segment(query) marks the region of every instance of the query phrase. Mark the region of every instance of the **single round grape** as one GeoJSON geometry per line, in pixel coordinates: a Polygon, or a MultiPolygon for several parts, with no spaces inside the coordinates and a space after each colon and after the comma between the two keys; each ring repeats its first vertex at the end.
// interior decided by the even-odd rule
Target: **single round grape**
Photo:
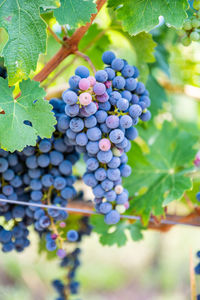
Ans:
{"type": "Polygon", "coordinates": [[[0,171],[1,173],[5,172],[8,168],[8,161],[4,158],[0,158],[0,171]]]}
{"type": "Polygon", "coordinates": [[[111,68],[105,68],[105,70],[108,76],[108,79],[106,80],[113,80],[115,76],[115,71],[111,68]]]}
{"type": "Polygon", "coordinates": [[[92,115],[93,116],[90,116],[84,119],[84,124],[86,128],[91,128],[96,126],[97,122],[97,121],[96,117],[92,115]]]}
{"type": "Polygon", "coordinates": [[[57,176],[54,180],[54,184],[53,184],[55,188],[55,189],[60,190],[64,189],[66,185],[66,181],[65,178],[61,177],[62,176],[57,176]]]}
{"type": "Polygon", "coordinates": [[[107,101],[108,101],[109,97],[109,96],[106,91],[104,94],[97,96],[98,103],[99,102],[103,103],[107,101]]]}
{"type": "Polygon", "coordinates": [[[103,188],[102,188],[100,184],[98,185],[96,185],[93,189],[93,193],[95,196],[95,197],[99,198],[103,197],[105,192],[103,188]]]}
{"type": "Polygon", "coordinates": [[[77,75],[81,77],[81,78],[85,78],[89,77],[89,71],[87,67],[83,66],[80,66],[76,68],[75,73],[77,75]]]}
{"type": "Polygon", "coordinates": [[[97,157],[99,161],[100,162],[106,164],[110,162],[113,156],[112,151],[110,150],[108,151],[99,151],[97,155],[97,157]]]}
{"type": "Polygon", "coordinates": [[[71,119],[70,123],[70,127],[72,131],[76,132],[80,132],[84,127],[84,123],[82,119],[77,117],[72,119],[71,119]]]}
{"type": "Polygon", "coordinates": [[[81,90],[85,90],[89,89],[90,85],[90,81],[88,79],[84,78],[82,78],[79,82],[79,87],[81,90]]]}
{"type": "Polygon", "coordinates": [[[104,168],[100,168],[96,170],[94,174],[96,179],[99,181],[103,181],[106,177],[106,172],[104,168]]]}
{"type": "Polygon", "coordinates": [[[129,177],[131,173],[131,167],[130,166],[126,164],[122,164],[120,167],[121,176],[124,177],[129,177]]]}
{"type": "Polygon", "coordinates": [[[102,83],[97,83],[93,86],[93,90],[96,95],[101,95],[105,93],[106,92],[106,88],[104,84],[102,83]]]}
{"type": "Polygon", "coordinates": [[[119,125],[119,117],[114,115],[111,115],[107,117],[106,122],[107,127],[113,129],[117,128],[119,125]]]}
{"type": "Polygon", "coordinates": [[[107,171],[107,175],[108,179],[110,179],[112,181],[118,180],[120,177],[120,169],[116,168],[109,168],[107,171]]]}
{"type": "Polygon", "coordinates": [[[87,169],[90,171],[94,171],[99,167],[99,163],[97,159],[95,158],[90,158],[86,161],[87,169]]]}
{"type": "Polygon", "coordinates": [[[80,86],[78,86],[79,82],[81,79],[81,77],[76,75],[72,76],[69,78],[69,84],[71,89],[76,89],[80,86]]]}
{"type": "Polygon", "coordinates": [[[127,89],[129,91],[134,91],[136,89],[137,85],[137,81],[133,78],[127,78],[125,81],[125,89],[127,89]]]}
{"type": "Polygon", "coordinates": [[[195,31],[190,34],[190,39],[193,41],[198,41],[200,38],[200,36],[198,32],[195,31]]]}
{"type": "Polygon", "coordinates": [[[181,43],[185,46],[189,46],[192,42],[189,37],[186,36],[181,39],[181,43]]]}
{"type": "Polygon", "coordinates": [[[115,211],[117,210],[112,210],[107,214],[106,214],[104,219],[106,224],[111,225],[117,224],[120,220],[120,216],[119,212],[115,211]]]}
{"type": "Polygon", "coordinates": [[[108,80],[108,76],[107,72],[103,70],[100,70],[96,72],[95,75],[95,79],[98,81],[103,83],[107,81],[108,80]]]}
{"type": "MultiPolygon", "coordinates": [[[[46,139],[44,139],[40,141],[39,145],[39,149],[42,153],[46,153],[50,151],[52,146],[50,141],[46,139]]],[[[65,115],[64,117],[66,117],[65,115]]]]}
{"type": "Polygon", "coordinates": [[[131,141],[135,139],[138,135],[138,132],[136,128],[135,127],[131,127],[127,129],[126,130],[125,135],[127,139],[131,140],[131,141]]]}
{"type": "Polygon", "coordinates": [[[100,129],[97,127],[92,127],[94,128],[89,128],[87,131],[87,136],[90,141],[96,141],[100,139],[101,139],[102,134],[100,129]]]}
{"type": "Polygon", "coordinates": [[[131,65],[126,64],[122,70],[121,72],[123,77],[128,78],[128,77],[132,77],[134,74],[134,67],[130,66],[131,65]]]}
{"type": "Polygon", "coordinates": [[[87,79],[89,80],[90,84],[90,86],[95,86],[93,85],[97,82],[96,81],[95,77],[91,76],[90,75],[87,79]]]}
{"type": "Polygon", "coordinates": [[[192,29],[192,24],[191,20],[188,19],[184,21],[183,28],[184,30],[188,31],[192,29]]]}
{"type": "Polygon", "coordinates": [[[132,118],[136,118],[140,116],[142,114],[142,110],[141,106],[137,104],[132,104],[134,105],[131,105],[129,109],[129,113],[132,118]]]}
{"type": "Polygon", "coordinates": [[[125,79],[121,76],[116,76],[113,80],[113,84],[114,88],[119,89],[123,89],[124,88],[126,83],[125,79]]]}
{"type": "Polygon", "coordinates": [[[67,116],[72,117],[74,117],[78,115],[79,113],[79,105],[77,104],[73,104],[75,105],[66,105],[65,110],[65,111],[67,115],[67,116]]]}
{"type": "Polygon", "coordinates": [[[104,214],[105,214],[109,213],[112,209],[112,205],[108,202],[104,202],[106,203],[101,203],[99,207],[100,212],[104,214]]]}
{"type": "Polygon", "coordinates": [[[117,108],[122,111],[126,111],[128,109],[129,105],[129,101],[128,100],[124,98],[120,98],[117,102],[117,108]]]}
{"type": "Polygon", "coordinates": [[[95,187],[97,184],[98,183],[94,175],[95,174],[89,173],[85,173],[83,177],[83,180],[85,184],[91,187],[95,187]]]}
{"type": "Polygon", "coordinates": [[[124,134],[122,130],[119,129],[115,129],[111,131],[109,135],[109,137],[112,143],[116,144],[122,142],[124,138],[124,134]]]}
{"type": "Polygon", "coordinates": [[[102,187],[106,192],[112,189],[114,185],[113,181],[109,180],[110,179],[106,179],[102,181],[101,185],[102,187]]]}
{"type": "Polygon", "coordinates": [[[107,201],[111,202],[115,201],[115,200],[117,196],[114,190],[111,190],[105,193],[105,197],[107,201]]]}
{"type": "Polygon", "coordinates": [[[133,100],[132,99],[132,93],[129,91],[125,90],[121,92],[122,99],[123,98],[124,98],[128,100],[129,101],[133,100]]]}
{"type": "Polygon", "coordinates": [[[111,104],[115,106],[118,100],[122,97],[120,93],[116,91],[113,91],[110,95],[110,99],[109,99],[111,103],[111,104]]]}
{"type": "Polygon", "coordinates": [[[115,58],[115,54],[111,51],[105,51],[102,56],[102,59],[104,63],[110,65],[115,58]]]}
{"type": "Polygon", "coordinates": [[[78,97],[76,93],[72,91],[67,90],[63,92],[62,97],[65,103],[69,105],[71,105],[76,104],[76,103],[78,99],[78,97]]]}
{"type": "Polygon", "coordinates": [[[108,167],[111,168],[118,168],[121,162],[120,158],[115,156],[114,156],[108,164],[108,167]]]}
{"type": "Polygon", "coordinates": [[[99,146],[100,150],[105,151],[106,151],[110,150],[111,146],[111,144],[109,140],[109,139],[104,138],[99,141],[99,146]]]}
{"type": "Polygon", "coordinates": [[[124,65],[124,61],[123,60],[119,58],[115,58],[114,60],[113,58],[111,65],[112,69],[116,70],[117,71],[121,71],[123,69],[124,65]]]}
{"type": "Polygon", "coordinates": [[[121,127],[126,129],[131,127],[133,124],[132,118],[128,115],[125,115],[121,117],[120,120],[120,125],[121,127]]]}
{"type": "MultiPolygon", "coordinates": [[[[107,111],[102,110],[98,110],[95,115],[97,122],[100,123],[100,124],[105,122],[108,115],[106,112],[107,111]]],[[[95,123],[94,127],[96,125],[95,123]]]]}
{"type": "Polygon", "coordinates": [[[87,145],[86,146],[86,150],[87,150],[89,154],[93,155],[98,153],[99,151],[99,142],[95,142],[89,141],[87,145]]]}
{"type": "Polygon", "coordinates": [[[97,106],[95,102],[91,102],[90,104],[84,107],[86,112],[89,114],[87,115],[92,115],[96,113],[97,109],[97,106]]]}
{"type": "Polygon", "coordinates": [[[86,134],[82,132],[82,133],[77,134],[76,139],[76,143],[81,146],[85,146],[88,142],[88,138],[86,134]]]}
{"type": "Polygon", "coordinates": [[[151,117],[151,112],[147,110],[146,112],[141,114],[140,119],[143,121],[149,121],[151,117]]]}
{"type": "Polygon", "coordinates": [[[85,106],[89,105],[92,101],[92,97],[90,93],[86,92],[82,93],[79,95],[79,101],[81,105],[85,106]]]}

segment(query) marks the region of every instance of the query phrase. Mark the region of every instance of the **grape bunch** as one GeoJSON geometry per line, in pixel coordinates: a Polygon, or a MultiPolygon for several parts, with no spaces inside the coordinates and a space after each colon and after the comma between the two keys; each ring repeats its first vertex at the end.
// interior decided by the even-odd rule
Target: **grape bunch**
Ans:
{"type": "Polygon", "coordinates": [[[200,41],[200,6],[197,11],[195,11],[193,15],[185,20],[181,31],[179,33],[181,37],[181,42],[184,46],[188,46],[190,45],[192,41],[200,41]]]}
{"type": "Polygon", "coordinates": [[[140,121],[148,121],[152,115],[148,109],[151,103],[148,92],[143,83],[137,80],[139,73],[138,69],[134,66],[129,65],[126,60],[117,58],[112,51],[107,51],[103,53],[102,60],[107,65],[104,70],[100,70],[95,73],[95,77],[90,76],[89,70],[84,66],[79,66],[75,71],[75,75],[69,79],[69,84],[70,88],[65,91],[62,96],[66,105],[65,109],[66,115],[70,118],[69,123],[69,127],[66,131],[69,144],[75,146],[76,151],[84,154],[84,161],[86,162],[87,170],[83,177],[84,183],[93,189],[96,211],[105,215],[105,222],[108,224],[116,224],[120,219],[120,214],[125,212],[129,205],[128,199],[129,197],[128,191],[122,187],[122,177],[128,177],[131,173],[131,167],[127,164],[128,158],[126,154],[131,148],[131,142],[139,135],[135,126],[140,121]]]}
{"type": "Polygon", "coordinates": [[[53,105],[53,111],[56,117],[57,121],[56,129],[51,139],[39,139],[35,147],[28,146],[21,152],[9,153],[0,149],[0,198],[23,201],[29,203],[29,206],[11,204],[0,202],[0,216],[4,217],[7,230],[2,225],[0,228],[0,243],[2,243],[2,251],[8,252],[14,249],[19,252],[29,245],[28,234],[29,233],[28,226],[33,224],[35,229],[39,234],[44,233],[46,236],[46,250],[53,251],[57,249],[58,256],[63,256],[63,249],[65,241],[74,235],[69,232],[66,236],[62,236],[62,231],[68,216],[67,211],[50,208],[46,209],[30,205],[31,203],[53,205],[61,207],[66,207],[68,201],[72,199],[76,196],[76,191],[73,186],[76,179],[72,174],[72,166],[76,163],[79,158],[79,154],[75,151],[74,146],[69,145],[65,132],[69,125],[69,119],[64,112],[65,104],[61,99],[53,99],[49,102],[53,105]]]}
{"type": "MultiPolygon", "coordinates": [[[[76,248],[66,255],[62,257],[60,265],[61,267],[66,269],[67,274],[65,276],[63,280],[57,279],[55,279],[52,283],[53,286],[59,295],[59,296],[60,297],[55,300],[65,300],[67,295],[71,294],[74,295],[78,293],[79,287],[79,283],[76,279],[76,273],[77,269],[80,265],[80,261],[79,258],[81,251],[80,247],[76,247],[76,248]]],[[[89,221],[88,217],[83,217],[80,219],[79,226],[79,230],[77,231],[72,230],[68,231],[68,234],[70,238],[68,240],[72,242],[77,242],[79,243],[84,235],[90,235],[92,229],[90,225],[89,226],[89,221]]]]}

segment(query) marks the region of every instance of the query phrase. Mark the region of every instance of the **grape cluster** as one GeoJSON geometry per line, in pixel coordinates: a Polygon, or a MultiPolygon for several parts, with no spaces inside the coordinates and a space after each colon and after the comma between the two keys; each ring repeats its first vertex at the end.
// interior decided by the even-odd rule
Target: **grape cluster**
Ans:
{"type": "MultiPolygon", "coordinates": [[[[52,284],[55,289],[59,295],[59,296],[60,297],[55,300],[65,300],[67,295],[71,294],[74,295],[78,293],[79,287],[79,282],[76,281],[76,273],[77,269],[80,265],[80,261],[79,258],[81,251],[80,247],[76,247],[71,253],[69,253],[62,258],[60,265],[61,267],[66,269],[67,274],[63,280],[57,279],[52,282],[52,284]]],[[[70,235],[72,240],[71,241],[71,242],[75,242],[74,238],[77,237],[76,242],[80,242],[83,236],[86,235],[90,235],[92,229],[88,222],[89,221],[88,217],[82,217],[79,223],[79,228],[78,232],[73,230],[68,231],[68,235],[70,235]]]]}
{"type": "Polygon", "coordinates": [[[143,83],[137,80],[139,73],[138,69],[134,66],[129,65],[126,60],[115,57],[114,53],[110,51],[105,51],[102,57],[103,62],[107,65],[104,70],[100,70],[96,72],[95,77],[90,76],[89,71],[85,66],[79,66],[75,71],[75,75],[69,79],[70,88],[63,93],[63,99],[66,104],[65,111],[67,116],[70,118],[69,127],[66,132],[70,144],[74,146],[77,152],[84,153],[84,159],[87,166],[87,170],[83,177],[83,181],[93,189],[94,199],[96,210],[105,215],[105,222],[108,224],[116,224],[120,219],[120,214],[124,212],[129,206],[128,197],[129,199],[128,191],[122,187],[122,177],[128,177],[131,173],[131,168],[127,163],[128,158],[126,154],[131,148],[131,141],[135,139],[138,134],[135,125],[140,121],[148,121],[151,116],[149,109],[150,103],[149,94],[143,83]]]}
{"type": "Polygon", "coordinates": [[[51,139],[39,139],[36,147],[27,146],[22,152],[9,153],[0,149],[0,198],[28,202],[30,206],[26,206],[11,204],[0,202],[0,216],[4,217],[7,229],[0,227],[0,243],[2,243],[2,251],[7,252],[15,249],[19,252],[29,245],[28,235],[29,231],[27,227],[33,224],[35,229],[38,233],[46,233],[46,246],[47,250],[52,251],[58,249],[58,256],[63,256],[63,243],[71,237],[70,233],[66,236],[61,236],[62,228],[66,226],[64,221],[68,216],[66,211],[49,208],[45,209],[33,206],[30,203],[53,205],[62,207],[66,207],[68,200],[72,199],[77,195],[73,185],[76,179],[72,174],[72,166],[76,163],[79,158],[79,154],[75,151],[74,146],[69,145],[65,132],[69,125],[69,119],[64,112],[65,104],[61,99],[53,99],[49,102],[53,105],[53,111],[56,117],[57,121],[56,129],[51,139]]]}
{"type": "Polygon", "coordinates": [[[200,10],[197,10],[193,15],[193,16],[185,20],[181,31],[179,33],[181,37],[181,42],[184,46],[188,46],[190,45],[192,41],[200,41],[200,10]]]}

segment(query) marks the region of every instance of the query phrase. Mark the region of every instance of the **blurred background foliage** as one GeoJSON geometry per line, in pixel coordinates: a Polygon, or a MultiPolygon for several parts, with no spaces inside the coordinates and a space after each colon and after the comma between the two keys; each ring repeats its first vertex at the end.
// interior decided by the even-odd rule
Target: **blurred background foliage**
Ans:
{"type": "MultiPolygon", "coordinates": [[[[200,121],[200,58],[199,43],[193,43],[188,47],[182,46],[179,42],[179,37],[176,30],[171,27],[167,27],[162,19],[159,26],[149,33],[142,33],[132,37],[122,31],[120,23],[115,19],[115,15],[109,9],[104,7],[87,33],[80,42],[79,49],[89,56],[96,68],[102,68],[101,54],[106,50],[111,49],[120,57],[127,59],[129,63],[138,66],[140,73],[140,80],[146,83],[149,90],[152,102],[151,110],[153,117],[151,121],[141,127],[141,138],[137,139],[138,144],[143,145],[143,139],[147,141],[161,128],[164,121],[168,121],[181,130],[185,130],[193,136],[199,138],[200,121]]],[[[200,248],[198,240],[199,230],[188,226],[177,226],[165,234],[149,230],[144,233],[144,239],[139,242],[134,242],[129,238],[127,244],[123,248],[102,246],[98,241],[97,235],[93,233],[91,238],[85,238],[83,244],[82,264],[78,276],[82,284],[80,298],[91,300],[147,300],[186,300],[190,298],[189,258],[190,251],[194,252],[200,248]]],[[[22,254],[0,254],[0,299],[5,300],[47,300],[52,300],[55,295],[50,283],[52,279],[62,274],[62,270],[59,269],[56,261],[47,261],[44,255],[37,255],[37,239],[32,232],[32,246],[22,254]]],[[[62,91],[67,88],[68,78],[73,74],[76,67],[81,64],[88,66],[88,64],[79,57],[71,55],[61,63],[58,68],[41,84],[47,89],[48,98],[61,95],[62,91]]],[[[36,72],[40,70],[58,50],[60,46],[48,32],[47,53],[40,56],[36,72]]],[[[67,33],[70,35],[74,32],[66,26],[61,27],[56,21],[51,12],[43,14],[43,18],[60,39],[67,33]]],[[[190,212],[184,197],[181,201],[169,207],[169,211],[180,213],[190,212]]],[[[188,192],[191,201],[196,204],[195,194],[199,187],[199,177],[194,179],[194,190],[188,192]]],[[[4,30],[0,28],[0,51],[6,43],[7,35],[4,30]]],[[[83,173],[84,167],[80,161],[77,169],[79,174],[83,173]]],[[[199,149],[199,139],[195,147],[199,149]]]]}

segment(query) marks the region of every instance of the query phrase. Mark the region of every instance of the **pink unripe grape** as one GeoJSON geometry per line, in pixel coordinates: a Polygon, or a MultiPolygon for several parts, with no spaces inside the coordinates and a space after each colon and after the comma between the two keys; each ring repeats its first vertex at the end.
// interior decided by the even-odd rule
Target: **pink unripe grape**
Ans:
{"type": "Polygon", "coordinates": [[[116,194],[121,194],[123,191],[123,189],[122,185],[117,185],[116,187],[115,185],[115,190],[116,194]]]}
{"type": "Polygon", "coordinates": [[[54,240],[56,240],[58,236],[57,234],[51,234],[51,238],[54,240]]]}
{"type": "Polygon", "coordinates": [[[105,84],[106,88],[110,88],[112,86],[112,82],[111,81],[107,81],[103,84],[105,84]]]}
{"type": "Polygon", "coordinates": [[[89,89],[90,85],[90,81],[88,79],[84,78],[82,78],[79,82],[79,87],[81,90],[85,90],[89,89]]]}
{"type": "Polygon", "coordinates": [[[107,100],[108,102],[109,97],[107,93],[106,92],[102,95],[98,95],[97,98],[97,100],[102,103],[106,102],[107,100]]]}
{"type": "Polygon", "coordinates": [[[59,226],[61,227],[59,228],[62,228],[66,227],[66,223],[64,222],[60,222],[59,226]]]}
{"type": "Polygon", "coordinates": [[[110,150],[111,146],[111,144],[110,140],[109,140],[105,138],[101,139],[99,142],[99,146],[100,150],[105,151],[106,151],[110,150]]]}
{"type": "Polygon", "coordinates": [[[130,205],[129,206],[129,202],[125,202],[127,203],[124,203],[125,208],[128,209],[130,205]]]}
{"type": "Polygon", "coordinates": [[[88,105],[92,102],[92,98],[91,94],[90,94],[86,92],[85,92],[81,94],[80,94],[79,98],[80,104],[84,106],[88,105]]]}
{"type": "Polygon", "coordinates": [[[95,86],[93,85],[97,82],[96,81],[95,77],[91,76],[90,75],[87,79],[89,80],[90,84],[90,86],[95,86]]]}
{"type": "Polygon", "coordinates": [[[66,251],[64,249],[58,249],[57,254],[57,256],[61,258],[62,260],[66,255],[67,254],[66,251]]]}

